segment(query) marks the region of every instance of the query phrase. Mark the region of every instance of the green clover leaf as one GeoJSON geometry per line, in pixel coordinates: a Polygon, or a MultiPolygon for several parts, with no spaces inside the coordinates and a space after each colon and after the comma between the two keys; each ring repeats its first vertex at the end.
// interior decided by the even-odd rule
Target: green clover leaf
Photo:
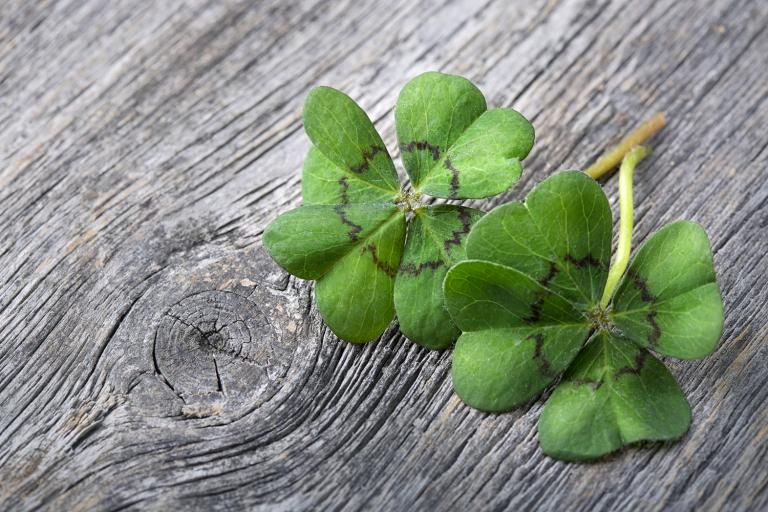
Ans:
{"type": "Polygon", "coordinates": [[[328,323],[340,337],[355,342],[378,336],[390,324],[394,311],[392,297],[395,277],[403,249],[405,234],[405,215],[394,205],[364,205],[318,205],[302,206],[279,217],[272,223],[267,234],[271,253],[279,256],[281,265],[291,273],[301,278],[318,280],[315,292],[319,309],[328,323]]]}
{"type": "Polygon", "coordinates": [[[563,380],[546,404],[538,427],[542,450],[555,458],[578,460],[600,457],[628,443],[644,440],[667,440],[679,438],[687,431],[691,417],[690,408],[674,378],[648,350],[685,359],[703,357],[714,351],[723,329],[723,305],[715,277],[709,241],[701,226],[685,220],[667,225],[645,241],[625,274],[631,231],[631,172],[644,153],[636,149],[627,155],[621,170],[622,224],[615,264],[609,269],[612,221],[608,200],[596,181],[582,172],[564,171],[542,181],[522,202],[504,203],[477,221],[466,242],[466,259],[451,267],[443,283],[447,309],[462,332],[454,351],[452,374],[455,391],[468,405],[490,412],[506,411],[535,397],[564,373],[563,380]]]}
{"type": "Polygon", "coordinates": [[[514,202],[497,207],[476,223],[467,240],[466,248],[467,260],[454,266],[445,278],[444,291],[449,312],[463,333],[456,344],[452,371],[455,390],[464,401],[477,408],[488,411],[505,411],[528,400],[539,392],[564,370],[577,354],[590,332],[591,322],[585,314],[598,302],[607,277],[610,254],[611,216],[609,204],[599,185],[581,172],[570,171],[557,175],[544,181],[529,194],[525,203],[514,202]],[[487,379],[487,372],[497,377],[487,379]]]}
{"type": "Polygon", "coordinates": [[[547,402],[539,422],[539,438],[543,451],[549,455],[563,460],[576,460],[596,458],[616,450],[625,444],[643,440],[676,440],[686,432],[691,422],[690,406],[672,375],[662,363],[648,352],[622,337],[600,330],[573,363],[561,383],[547,402]]]}
{"type": "Polygon", "coordinates": [[[650,348],[662,354],[683,359],[692,359],[705,357],[715,349],[723,323],[723,312],[719,289],[715,279],[709,242],[706,233],[697,223],[680,221],[665,226],[644,244],[637,254],[618,290],[613,301],[612,321],[630,339],[641,346],[650,348]]]}
{"type": "Polygon", "coordinates": [[[402,332],[414,341],[433,350],[448,347],[460,333],[444,306],[442,283],[449,267],[464,258],[464,244],[471,227],[483,214],[478,210],[459,206],[421,204],[424,195],[454,199],[481,198],[504,192],[518,180],[522,170],[520,162],[532,148],[534,134],[531,124],[512,109],[487,110],[485,99],[478,89],[465,78],[432,72],[413,78],[400,93],[395,111],[398,142],[412,187],[403,190],[388,151],[367,115],[353,100],[341,92],[328,87],[316,87],[307,97],[304,110],[304,127],[312,143],[304,165],[302,180],[303,205],[278,217],[266,229],[263,240],[268,252],[279,265],[299,278],[317,280],[315,291],[318,308],[327,325],[342,339],[360,344],[379,337],[397,314],[402,332]]]}
{"type": "Polygon", "coordinates": [[[395,111],[397,134],[405,168],[416,190],[432,196],[453,199],[484,198],[506,191],[518,180],[522,170],[520,162],[531,150],[534,139],[533,128],[525,118],[514,110],[500,108],[486,111],[486,102],[481,92],[467,79],[431,72],[420,75],[407,84],[400,93],[395,111]]]}
{"type": "Polygon", "coordinates": [[[408,227],[408,238],[394,289],[394,302],[401,330],[409,338],[430,349],[448,348],[460,334],[444,306],[442,283],[447,270],[455,263],[464,259],[464,242],[472,224],[482,216],[482,212],[475,209],[450,205],[436,205],[417,209],[408,227]]]}

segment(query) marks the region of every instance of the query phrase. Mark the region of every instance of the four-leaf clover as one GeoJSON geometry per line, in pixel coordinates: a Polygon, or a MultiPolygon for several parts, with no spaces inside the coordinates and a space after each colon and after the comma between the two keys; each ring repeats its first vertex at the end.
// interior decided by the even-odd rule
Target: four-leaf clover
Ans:
{"type": "Polygon", "coordinates": [[[715,277],[709,240],[700,225],[682,220],[669,224],[651,236],[637,253],[615,289],[608,289],[612,219],[608,201],[600,186],[583,172],[565,171],[543,181],[529,193],[524,202],[513,202],[496,207],[475,224],[466,242],[466,259],[450,269],[444,283],[445,300],[450,314],[462,332],[453,353],[452,374],[455,391],[467,404],[485,411],[504,412],[531,399],[562,375],[562,380],[544,407],[539,424],[539,439],[544,453],[566,460],[590,459],[612,452],[623,445],[642,440],[672,440],[685,434],[692,418],[689,405],[670,372],[650,351],[683,359],[702,358],[713,351],[723,330],[723,304],[715,277]]]}
{"type": "Polygon", "coordinates": [[[365,112],[344,93],[328,87],[317,87],[309,94],[304,107],[304,127],[312,143],[305,162],[302,179],[303,206],[280,215],[265,231],[264,244],[275,261],[290,273],[304,279],[316,280],[315,294],[318,308],[327,325],[343,340],[362,343],[379,337],[397,314],[401,330],[409,338],[429,348],[446,348],[460,335],[444,307],[442,281],[449,267],[464,258],[464,242],[471,227],[483,214],[478,210],[454,205],[431,205],[420,202],[425,195],[449,199],[483,198],[504,192],[517,181],[522,171],[521,162],[533,147],[534,133],[531,124],[513,109],[488,109],[482,93],[467,79],[430,71],[410,81],[400,93],[395,110],[397,138],[411,188],[402,188],[389,153],[365,112]]]}
{"type": "Polygon", "coordinates": [[[689,429],[692,411],[673,376],[651,352],[684,359],[703,358],[715,349],[723,328],[723,304],[715,277],[709,240],[700,225],[684,221],[669,224],[648,238],[629,266],[632,226],[632,170],[648,149],[636,146],[664,126],[663,114],[657,114],[584,173],[572,171],[561,172],[540,183],[523,201],[501,205],[487,214],[468,207],[423,202],[425,196],[448,199],[485,198],[505,191],[517,181],[534,139],[533,126],[512,109],[488,109],[482,93],[465,78],[433,72],[415,77],[400,93],[395,111],[397,138],[410,185],[402,187],[388,152],[366,113],[350,98],[334,88],[318,87],[309,94],[304,109],[304,126],[312,143],[304,165],[302,181],[303,206],[280,215],[264,232],[264,245],[278,264],[299,278],[315,280],[316,304],[327,325],[342,339],[360,344],[379,337],[397,314],[403,334],[429,349],[447,348],[457,339],[451,372],[456,393],[468,404],[484,411],[503,412],[526,402],[557,380],[562,379],[542,411],[538,437],[545,453],[566,460],[593,459],[636,441],[677,439],[689,429]],[[611,264],[612,215],[606,196],[595,180],[623,157],[619,182],[621,219],[616,256],[611,264]]]}

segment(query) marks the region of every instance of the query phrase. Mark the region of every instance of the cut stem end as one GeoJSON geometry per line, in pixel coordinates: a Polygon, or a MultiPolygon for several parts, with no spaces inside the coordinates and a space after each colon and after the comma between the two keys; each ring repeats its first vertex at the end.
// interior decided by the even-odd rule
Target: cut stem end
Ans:
{"type": "Polygon", "coordinates": [[[598,179],[616,167],[633,148],[641,145],[662,129],[665,125],[665,117],[662,112],[658,112],[635,129],[616,146],[603,155],[591,166],[584,172],[594,179],[598,179]]]}

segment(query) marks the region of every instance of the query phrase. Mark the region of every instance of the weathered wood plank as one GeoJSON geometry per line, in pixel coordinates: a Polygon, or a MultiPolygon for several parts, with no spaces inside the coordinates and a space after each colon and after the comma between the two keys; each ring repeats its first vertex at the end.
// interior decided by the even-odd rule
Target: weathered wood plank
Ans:
{"type": "MultiPolygon", "coordinates": [[[[249,509],[468,509],[759,509],[768,507],[768,372],[766,200],[768,100],[768,6],[756,0],[665,1],[457,2],[212,2],[10,1],[0,6],[0,486],[1,509],[249,509]],[[514,106],[535,122],[538,140],[521,183],[502,199],[475,203],[482,208],[523,194],[554,169],[583,166],[650,112],[664,109],[670,122],[636,176],[637,241],[673,218],[690,218],[703,224],[710,235],[726,307],[726,329],[719,351],[703,361],[667,361],[694,406],[694,424],[682,443],[640,445],[594,465],[565,464],[543,457],[537,447],[536,424],[543,399],[501,416],[469,410],[451,393],[449,352],[427,352],[402,338],[394,325],[379,341],[360,348],[340,342],[323,327],[312,302],[311,286],[284,274],[265,256],[259,238],[267,222],[299,201],[299,172],[307,145],[300,123],[301,103],[308,90],[321,82],[347,91],[368,110],[391,150],[395,148],[392,109],[399,88],[414,74],[431,69],[464,74],[478,83],[493,105],[514,106]]],[[[604,184],[615,204],[615,178],[604,184]]]]}

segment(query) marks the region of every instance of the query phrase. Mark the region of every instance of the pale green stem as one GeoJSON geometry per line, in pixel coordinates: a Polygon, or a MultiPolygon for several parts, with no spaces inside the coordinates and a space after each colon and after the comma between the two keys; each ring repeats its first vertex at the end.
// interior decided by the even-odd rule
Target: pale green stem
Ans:
{"type": "Polygon", "coordinates": [[[619,192],[620,220],[618,244],[614,260],[609,272],[603,295],[600,304],[602,308],[606,307],[612,296],[614,291],[625,271],[629,262],[631,247],[631,242],[633,226],[633,202],[632,179],[634,169],[638,163],[650,153],[650,149],[645,146],[637,146],[629,151],[622,159],[619,174],[619,192]]]}
{"type": "Polygon", "coordinates": [[[616,146],[607,152],[584,172],[595,179],[598,179],[616,167],[631,149],[642,144],[651,137],[663,128],[665,124],[665,115],[660,112],[655,114],[644,122],[634,130],[616,146]]]}

